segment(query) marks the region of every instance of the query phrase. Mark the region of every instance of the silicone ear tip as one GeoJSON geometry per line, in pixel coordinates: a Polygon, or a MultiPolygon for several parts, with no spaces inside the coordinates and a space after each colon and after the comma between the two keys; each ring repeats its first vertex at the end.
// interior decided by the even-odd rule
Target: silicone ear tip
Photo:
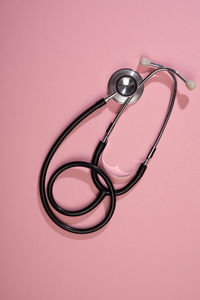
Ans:
{"type": "Polygon", "coordinates": [[[185,83],[186,87],[190,90],[192,90],[196,87],[196,83],[195,82],[191,80],[187,80],[185,83]]]}
{"type": "Polygon", "coordinates": [[[148,58],[144,57],[142,57],[140,61],[140,64],[144,66],[149,66],[151,62],[148,58]]]}

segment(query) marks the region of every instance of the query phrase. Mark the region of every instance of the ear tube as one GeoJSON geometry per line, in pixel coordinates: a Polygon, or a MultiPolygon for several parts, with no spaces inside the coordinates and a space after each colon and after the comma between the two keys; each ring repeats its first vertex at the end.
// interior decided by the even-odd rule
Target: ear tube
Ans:
{"type": "Polygon", "coordinates": [[[196,87],[196,83],[195,82],[191,80],[187,80],[185,83],[186,87],[190,90],[192,90],[196,87]]]}
{"type": "MultiPolygon", "coordinates": [[[[193,90],[196,86],[196,83],[193,81],[187,78],[181,74],[177,71],[173,69],[169,68],[167,68],[165,69],[167,69],[171,72],[175,73],[178,77],[184,81],[186,86],[189,90],[193,90]]],[[[140,64],[143,66],[150,66],[156,68],[165,68],[163,65],[162,65],[155,63],[151,62],[149,58],[146,57],[142,57],[140,60],[140,64]]]]}
{"type": "Polygon", "coordinates": [[[140,64],[143,66],[148,66],[152,63],[151,62],[148,58],[144,57],[142,57],[140,61],[140,64]]]}

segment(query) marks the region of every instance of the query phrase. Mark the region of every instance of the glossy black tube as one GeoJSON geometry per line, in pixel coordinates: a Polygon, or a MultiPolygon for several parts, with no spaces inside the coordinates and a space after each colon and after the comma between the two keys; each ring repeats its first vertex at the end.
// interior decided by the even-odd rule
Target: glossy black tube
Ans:
{"type": "Polygon", "coordinates": [[[40,194],[43,206],[46,212],[53,222],[63,229],[67,231],[80,234],[84,234],[93,232],[103,227],[110,219],[114,211],[116,202],[114,188],[111,181],[107,175],[99,168],[91,163],[87,162],[79,161],[74,161],[64,165],[57,169],[50,178],[50,179],[47,185],[47,194],[46,191],[46,176],[49,165],[56,151],[63,141],[76,126],[92,113],[101,107],[106,104],[105,99],[101,99],[85,111],[74,120],[60,135],[52,146],[47,155],[42,166],[40,174],[39,184],[40,190],[40,194]],[[106,184],[109,191],[110,202],[110,206],[106,214],[105,218],[96,225],[89,228],[76,228],[69,225],[60,220],[54,213],[50,206],[49,201],[55,209],[61,213],[70,216],[76,216],[84,214],[88,212],[99,204],[104,198],[107,194],[101,189],[95,200],[89,205],[85,208],[77,211],[72,211],[66,210],[57,205],[57,204],[53,198],[52,190],[54,181],[61,172],[72,167],[85,167],[90,169],[98,174],[102,177],[106,184]]]}

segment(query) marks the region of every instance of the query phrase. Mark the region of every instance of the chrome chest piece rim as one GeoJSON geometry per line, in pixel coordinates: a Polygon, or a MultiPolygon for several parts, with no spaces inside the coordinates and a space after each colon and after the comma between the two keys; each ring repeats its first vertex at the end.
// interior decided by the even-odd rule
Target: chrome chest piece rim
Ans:
{"type": "Polygon", "coordinates": [[[131,98],[130,104],[136,102],[141,96],[143,92],[145,86],[141,86],[138,90],[137,87],[142,81],[142,80],[141,76],[136,72],[131,69],[121,69],[117,71],[111,76],[111,77],[108,83],[108,94],[111,94],[117,92],[117,94],[112,98],[118,103],[122,104],[132,95],[133,95],[132,100],[131,98]]]}

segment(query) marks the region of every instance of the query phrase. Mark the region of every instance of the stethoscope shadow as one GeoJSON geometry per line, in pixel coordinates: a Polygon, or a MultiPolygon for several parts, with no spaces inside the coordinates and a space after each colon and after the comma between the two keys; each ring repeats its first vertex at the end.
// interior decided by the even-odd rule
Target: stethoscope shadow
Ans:
{"type": "MultiPolygon", "coordinates": [[[[38,200],[38,204],[42,215],[45,221],[52,230],[63,237],[78,240],[86,240],[94,238],[101,234],[107,229],[110,223],[109,223],[101,229],[93,233],[80,235],[71,233],[62,229],[55,224],[48,216],[45,211],[42,205],[38,186],[37,196],[38,200]]],[[[88,181],[88,180],[84,171],[79,169],[74,170],[70,170],[70,175],[65,172],[57,179],[62,178],[73,177],[85,182],[93,193],[98,192],[94,185],[92,181],[88,181]]],[[[160,83],[168,87],[171,91],[172,85],[172,81],[167,73],[163,72],[157,75],[156,75],[149,80],[145,85],[145,87],[153,83],[160,83]]],[[[88,219],[98,209],[98,205],[94,210],[82,216],[76,217],[72,217],[62,216],[52,209],[55,213],[60,218],[65,222],[70,218],[70,224],[76,225],[76,224],[88,219]]],[[[177,97],[179,106],[183,111],[186,107],[189,102],[189,98],[188,96],[177,91],[177,97]]],[[[102,108],[92,114],[74,129],[73,133],[78,130],[82,126],[102,113],[102,108]]],[[[115,113],[119,110],[119,104],[114,101],[109,101],[105,107],[115,113]]],[[[138,66],[137,70],[140,74],[148,72],[152,68],[146,68],[138,66]]],[[[107,210],[109,204],[109,200],[104,199],[102,203],[105,210],[107,210]]],[[[69,160],[88,160],[87,158],[83,157],[74,157],[69,160]]],[[[130,191],[125,194],[117,197],[117,201],[123,199],[130,191]]],[[[105,170],[101,160],[100,167],[105,170]]],[[[133,106],[131,105],[126,109],[129,109],[133,106]]],[[[68,137],[70,139],[71,132],[68,137]]],[[[72,117],[71,121],[74,119],[72,117]]],[[[87,175],[90,176],[90,174],[87,175]]]]}

